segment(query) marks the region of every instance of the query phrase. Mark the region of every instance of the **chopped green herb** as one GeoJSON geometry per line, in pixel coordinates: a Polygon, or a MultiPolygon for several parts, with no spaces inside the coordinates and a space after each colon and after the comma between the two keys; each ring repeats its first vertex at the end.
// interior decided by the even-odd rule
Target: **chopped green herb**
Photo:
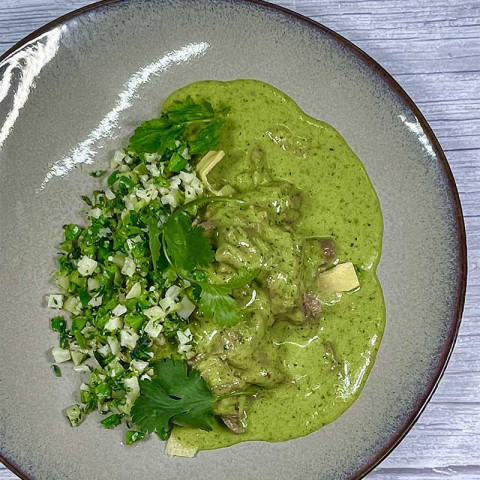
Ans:
{"type": "Polygon", "coordinates": [[[66,328],[66,322],[64,318],[60,316],[52,318],[51,322],[52,330],[53,330],[59,333],[59,346],[64,349],[68,346],[69,333],[66,328]]]}
{"type": "Polygon", "coordinates": [[[93,204],[91,200],[88,196],[81,196],[81,198],[88,206],[93,207],[93,204]]]}
{"type": "Polygon", "coordinates": [[[107,183],[111,188],[117,180],[117,179],[120,174],[121,173],[117,170],[116,170],[108,177],[107,182],[107,183]]]}
{"type": "Polygon", "coordinates": [[[151,341],[148,335],[144,333],[136,343],[135,347],[131,353],[132,358],[139,360],[146,361],[150,361],[151,359],[150,354],[149,356],[150,351],[151,341]]]}
{"type": "Polygon", "coordinates": [[[74,224],[68,224],[70,225],[65,225],[63,226],[65,239],[71,241],[76,240],[81,233],[82,232],[82,228],[74,224]]]}
{"type": "Polygon", "coordinates": [[[178,153],[174,153],[168,163],[168,168],[171,172],[175,172],[177,173],[181,171],[186,167],[187,163],[187,159],[182,156],[182,155],[178,153]]]}
{"type": "Polygon", "coordinates": [[[146,320],[146,319],[147,318],[140,314],[130,313],[125,318],[125,323],[131,327],[136,332],[138,332],[146,320]]]}
{"type": "Polygon", "coordinates": [[[111,429],[121,424],[122,419],[122,415],[118,414],[113,414],[106,418],[100,422],[105,428],[110,429],[111,429]]]}
{"type": "Polygon", "coordinates": [[[161,230],[158,225],[159,221],[155,216],[150,216],[146,218],[146,222],[148,229],[149,244],[150,254],[154,270],[157,271],[158,267],[158,263],[161,249],[161,242],[160,238],[161,230]]]}
{"type": "MultiPolygon", "coordinates": [[[[159,118],[142,123],[131,138],[129,147],[123,152],[117,152],[112,159],[113,171],[91,172],[93,178],[105,176],[108,187],[82,198],[89,208],[86,226],[68,224],[64,226],[64,239],[60,246],[63,252],[58,258],[57,282],[62,291],[57,300],[69,314],[69,322],[60,316],[52,319],[51,326],[59,335],[61,347],[54,350],[56,362],[71,360],[80,371],[91,373],[88,383],[83,383],[80,392],[81,405],[73,405],[65,411],[72,426],[79,425],[89,413],[98,408],[109,415],[100,422],[107,430],[130,420],[139,428],[127,431],[126,443],[131,444],[143,438],[147,432],[154,431],[165,440],[173,424],[210,429],[214,420],[213,405],[216,400],[197,370],[189,370],[185,361],[168,359],[158,363],[155,357],[173,353],[178,358],[188,358],[195,339],[189,328],[190,316],[201,310],[202,315],[211,317],[220,325],[233,325],[241,318],[240,308],[232,295],[233,290],[250,284],[259,272],[241,270],[224,285],[214,285],[215,259],[214,246],[197,223],[202,217],[201,208],[212,202],[241,202],[231,197],[203,197],[203,185],[194,170],[194,161],[218,144],[227,118],[227,110],[217,111],[208,102],[187,99],[173,103],[159,118]],[[93,370],[83,362],[89,358],[98,364],[93,370]]],[[[54,364],[54,373],[60,375],[60,369],[54,364]]]]}
{"type": "Polygon", "coordinates": [[[128,430],[126,434],[126,445],[131,445],[141,440],[145,437],[146,433],[144,432],[139,431],[135,430],[128,430]]]}
{"type": "Polygon", "coordinates": [[[52,330],[57,331],[55,332],[61,333],[65,332],[66,328],[66,322],[64,318],[60,316],[56,316],[58,317],[55,317],[51,320],[52,330]]]}

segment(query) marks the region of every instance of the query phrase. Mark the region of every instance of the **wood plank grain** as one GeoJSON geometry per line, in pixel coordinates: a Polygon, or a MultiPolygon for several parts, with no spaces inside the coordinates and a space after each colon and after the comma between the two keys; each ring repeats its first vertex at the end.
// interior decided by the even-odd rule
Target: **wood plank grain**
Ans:
{"type": "Polygon", "coordinates": [[[1,463],[0,466],[0,480],[18,480],[18,477],[9,470],[4,466],[1,463]]]}
{"type": "MultiPolygon", "coordinates": [[[[480,479],[480,321],[480,174],[480,1],[474,0],[286,0],[276,2],[315,19],[347,37],[386,67],[417,103],[431,125],[445,150],[457,182],[466,219],[469,253],[469,283],[463,323],[452,359],[438,390],[417,424],[400,445],[367,479],[374,480],[438,480],[446,477],[458,480],[480,479]]],[[[84,0],[0,0],[0,54],[24,36],[50,20],[89,3],[84,0]]],[[[10,480],[18,478],[0,466],[0,480],[10,480]]]]}
{"type": "Polygon", "coordinates": [[[468,465],[460,467],[455,466],[451,467],[450,466],[434,468],[400,468],[392,469],[381,467],[377,469],[368,476],[368,480],[436,480],[448,478],[450,480],[476,480],[480,479],[480,474],[476,465],[468,465]]]}

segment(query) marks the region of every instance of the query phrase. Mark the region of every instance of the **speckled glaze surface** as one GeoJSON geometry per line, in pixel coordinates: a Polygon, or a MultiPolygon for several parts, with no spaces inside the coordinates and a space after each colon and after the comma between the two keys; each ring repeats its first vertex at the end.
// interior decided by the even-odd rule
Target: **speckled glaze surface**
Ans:
{"type": "Polygon", "coordinates": [[[463,304],[466,269],[464,232],[456,191],[442,152],[418,111],[388,77],[366,57],[334,35],[311,22],[262,4],[227,0],[185,1],[133,0],[107,3],[55,24],[4,57],[0,69],[0,339],[0,452],[25,478],[86,480],[143,478],[210,479],[358,479],[395,444],[419,412],[440,375],[454,341],[463,304]],[[199,79],[253,78],[269,82],[289,94],[309,114],[330,123],[338,129],[364,163],[378,193],[383,208],[385,224],[384,249],[379,271],[387,306],[387,327],[375,366],[358,401],[338,420],[307,437],[283,443],[248,443],[221,450],[201,453],[195,460],[164,457],[162,443],[154,438],[129,449],[122,445],[123,432],[105,430],[92,418],[73,430],[62,417],[61,410],[76,400],[72,393],[82,380],[66,367],[60,380],[51,373],[49,351],[56,337],[47,327],[51,312],[45,308],[45,294],[54,289],[48,275],[55,267],[56,247],[63,223],[74,218],[80,222],[81,195],[90,192],[94,183],[86,172],[104,166],[110,152],[122,146],[140,120],[154,116],[166,96],[178,87],[199,79]]]}

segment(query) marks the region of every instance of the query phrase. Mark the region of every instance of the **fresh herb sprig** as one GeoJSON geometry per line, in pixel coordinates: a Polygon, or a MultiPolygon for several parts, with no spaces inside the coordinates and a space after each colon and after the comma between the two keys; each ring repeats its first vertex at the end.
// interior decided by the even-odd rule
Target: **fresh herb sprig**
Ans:
{"type": "Polygon", "coordinates": [[[233,326],[237,324],[241,317],[241,311],[237,302],[232,296],[233,290],[241,288],[251,284],[261,271],[258,269],[245,269],[240,271],[227,282],[223,285],[219,285],[205,281],[197,283],[201,287],[199,306],[204,315],[210,316],[219,326],[233,326]]]}
{"type": "Polygon", "coordinates": [[[203,101],[196,103],[190,95],[185,100],[174,102],[160,118],[144,122],[138,127],[130,140],[130,148],[138,152],[163,154],[168,150],[175,149],[175,144],[181,136],[185,138],[190,148],[190,155],[202,155],[213,149],[218,143],[221,131],[228,113],[228,109],[215,111],[209,102],[203,101]]]}
{"type": "Polygon", "coordinates": [[[161,438],[167,438],[172,424],[195,427],[210,431],[214,422],[214,415],[213,406],[216,400],[205,381],[197,370],[189,370],[186,362],[169,359],[162,360],[154,365],[155,378],[151,380],[140,380],[140,395],[131,411],[132,421],[144,431],[150,433],[155,431],[161,438]]]}
{"type": "Polygon", "coordinates": [[[163,248],[165,257],[179,275],[197,286],[200,309],[204,315],[211,317],[219,326],[232,326],[238,323],[241,317],[241,310],[237,302],[232,296],[233,290],[244,287],[252,282],[259,273],[259,269],[251,270],[246,269],[237,274],[226,284],[216,284],[207,276],[199,274],[195,267],[209,267],[214,261],[214,253],[211,244],[204,231],[201,227],[193,227],[192,220],[187,212],[193,208],[198,208],[212,202],[242,202],[242,200],[228,197],[206,197],[186,204],[176,210],[165,223],[163,231],[163,248]]]}
{"type": "Polygon", "coordinates": [[[237,392],[224,396],[217,396],[212,393],[198,370],[189,367],[186,362],[168,358],[156,362],[153,367],[155,373],[153,380],[140,380],[140,396],[131,410],[132,422],[144,432],[150,433],[155,432],[163,439],[168,438],[172,425],[185,426],[211,431],[215,423],[214,404],[220,400],[229,396],[244,395],[252,395],[253,391],[237,392]]]}

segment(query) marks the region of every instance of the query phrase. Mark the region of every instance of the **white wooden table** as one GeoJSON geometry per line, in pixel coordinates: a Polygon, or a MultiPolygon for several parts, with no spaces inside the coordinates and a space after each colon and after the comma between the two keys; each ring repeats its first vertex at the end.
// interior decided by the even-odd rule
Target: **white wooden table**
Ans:
{"type": "MultiPolygon", "coordinates": [[[[369,476],[369,480],[385,480],[480,479],[480,152],[480,0],[279,0],[279,4],[315,19],[350,39],[384,66],[408,92],[423,112],[443,146],[455,176],[462,200],[468,237],[469,259],[469,282],[463,322],[453,356],[440,386],[420,420],[397,449],[369,476]]],[[[0,54],[28,33],[59,16],[88,4],[91,0],[0,0],[0,54]]],[[[9,480],[18,478],[0,465],[0,480],[9,480]]]]}

